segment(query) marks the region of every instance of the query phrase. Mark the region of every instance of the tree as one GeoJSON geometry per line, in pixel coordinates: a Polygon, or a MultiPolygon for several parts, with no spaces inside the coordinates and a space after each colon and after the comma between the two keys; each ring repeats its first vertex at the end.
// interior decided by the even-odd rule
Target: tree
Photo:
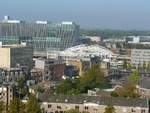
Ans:
{"type": "Polygon", "coordinates": [[[146,69],[148,71],[150,71],[150,62],[148,62],[146,69]]]}
{"type": "Polygon", "coordinates": [[[111,87],[111,85],[109,81],[107,81],[102,70],[97,66],[95,66],[97,65],[93,66],[78,79],[74,79],[74,80],[67,79],[61,82],[56,88],[56,93],[59,94],[65,94],[74,95],[78,95],[82,93],[88,93],[86,92],[90,89],[98,88],[102,88],[100,89],[111,87]]]}
{"type": "Polygon", "coordinates": [[[24,97],[27,93],[27,91],[28,93],[27,88],[25,88],[25,85],[24,85],[26,81],[25,76],[23,74],[22,76],[17,78],[16,82],[18,83],[18,90],[19,96],[24,97]]]}
{"type": "Polygon", "coordinates": [[[9,109],[9,113],[25,113],[25,106],[24,105],[19,98],[15,98],[10,102],[9,109]]]}
{"type": "Polygon", "coordinates": [[[31,95],[29,98],[29,99],[26,105],[26,112],[29,113],[42,113],[42,111],[38,102],[36,98],[36,97],[31,95]]]}
{"type": "Polygon", "coordinates": [[[5,108],[4,104],[1,100],[0,103],[0,113],[4,113],[3,112],[5,108]]]}
{"type": "MultiPolygon", "coordinates": [[[[137,89],[136,87],[135,84],[132,84],[132,83],[128,83],[124,85],[124,84],[123,87],[116,90],[115,92],[117,94],[117,96],[120,96],[120,97],[131,97],[131,98],[135,98],[139,96],[137,93],[137,89]]],[[[113,95],[112,96],[113,96],[113,95]]],[[[116,96],[116,95],[115,96],[116,96]]]]}
{"type": "Polygon", "coordinates": [[[139,72],[137,70],[133,72],[128,78],[129,81],[134,84],[138,84],[141,78],[139,72]]]}
{"type": "Polygon", "coordinates": [[[137,89],[135,84],[129,83],[123,86],[124,89],[123,92],[124,90],[123,95],[125,97],[130,97],[135,98],[139,96],[137,93],[137,89]]]}
{"type": "Polygon", "coordinates": [[[114,97],[118,97],[119,95],[118,96],[117,92],[113,91],[112,93],[111,91],[111,96],[114,97]]]}
{"type": "Polygon", "coordinates": [[[115,110],[115,108],[111,105],[107,105],[107,107],[105,107],[105,112],[103,113],[116,113],[115,110]]]}
{"type": "Polygon", "coordinates": [[[91,67],[88,71],[84,73],[84,75],[79,78],[80,84],[79,82],[79,87],[82,93],[86,93],[87,91],[87,90],[95,88],[100,88],[102,89],[110,86],[109,81],[106,80],[104,76],[104,72],[97,66],[95,65],[91,67]]]}
{"type": "Polygon", "coordinates": [[[67,79],[63,81],[62,81],[60,85],[56,88],[56,93],[61,94],[67,94],[72,88],[72,81],[68,79],[67,79]]]}

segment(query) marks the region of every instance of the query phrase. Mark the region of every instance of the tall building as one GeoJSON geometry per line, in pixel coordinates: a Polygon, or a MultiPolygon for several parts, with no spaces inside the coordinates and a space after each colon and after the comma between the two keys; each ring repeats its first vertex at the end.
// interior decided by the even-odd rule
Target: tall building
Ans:
{"type": "Polygon", "coordinates": [[[4,43],[5,44],[17,44],[21,42],[27,42],[27,44],[32,44],[34,50],[34,54],[39,55],[37,54],[41,54],[46,55],[46,52],[49,51],[60,51],[72,46],[76,44],[79,37],[79,26],[77,25],[73,22],[68,22],[54,23],[46,21],[27,22],[26,21],[14,20],[10,20],[8,16],[5,16],[4,20],[1,22],[0,23],[0,41],[4,43]]]}

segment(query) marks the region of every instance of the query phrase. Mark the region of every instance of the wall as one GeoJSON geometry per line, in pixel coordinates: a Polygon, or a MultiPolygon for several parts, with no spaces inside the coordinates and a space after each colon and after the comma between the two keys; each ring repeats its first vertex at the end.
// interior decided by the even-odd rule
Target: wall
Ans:
{"type": "Polygon", "coordinates": [[[3,68],[10,68],[10,49],[8,48],[0,48],[0,67],[3,68]]]}

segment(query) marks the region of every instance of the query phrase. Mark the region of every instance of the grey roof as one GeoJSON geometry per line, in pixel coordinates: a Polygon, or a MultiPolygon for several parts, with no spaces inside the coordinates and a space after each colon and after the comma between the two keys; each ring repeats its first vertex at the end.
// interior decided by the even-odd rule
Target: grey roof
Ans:
{"type": "Polygon", "coordinates": [[[106,105],[111,104],[115,106],[115,105],[118,106],[123,106],[138,107],[148,107],[148,100],[146,99],[134,98],[130,98],[114,97],[106,97],[90,96],[76,96],[60,95],[56,95],[58,96],[54,95],[52,97],[52,95],[50,96],[40,95],[38,96],[40,101],[43,102],[59,103],[73,103],[77,104],[90,103],[95,103],[101,105],[106,105]]]}
{"type": "Polygon", "coordinates": [[[144,78],[140,81],[139,86],[142,88],[150,89],[150,78],[146,77],[144,78]]]}

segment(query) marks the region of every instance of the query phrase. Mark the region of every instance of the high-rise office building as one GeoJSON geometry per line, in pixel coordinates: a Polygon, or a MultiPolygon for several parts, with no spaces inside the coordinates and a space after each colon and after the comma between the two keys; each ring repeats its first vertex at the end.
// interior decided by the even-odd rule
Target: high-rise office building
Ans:
{"type": "Polygon", "coordinates": [[[54,23],[46,21],[27,22],[26,21],[14,20],[10,20],[8,16],[5,16],[4,20],[1,22],[0,23],[0,41],[4,44],[17,44],[23,42],[25,42],[33,45],[34,54],[46,54],[47,51],[60,51],[72,46],[76,45],[77,41],[79,37],[79,26],[77,25],[73,22],[68,22],[54,23]]]}

